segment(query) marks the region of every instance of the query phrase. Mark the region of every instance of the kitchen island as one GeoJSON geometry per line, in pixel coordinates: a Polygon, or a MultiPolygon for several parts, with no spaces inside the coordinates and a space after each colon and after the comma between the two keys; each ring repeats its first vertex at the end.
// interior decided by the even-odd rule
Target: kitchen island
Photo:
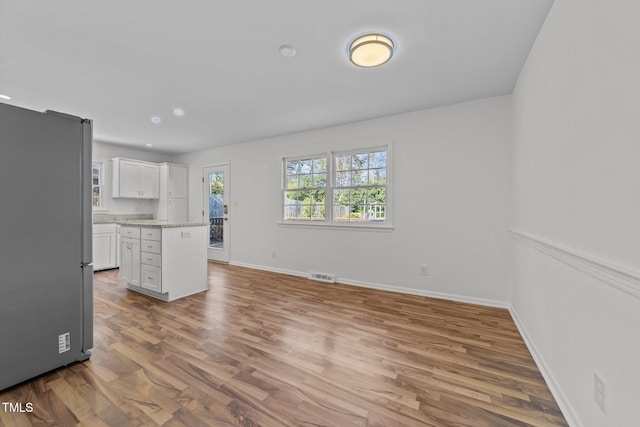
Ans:
{"type": "Polygon", "coordinates": [[[129,289],[167,302],[203,291],[208,290],[207,265],[207,235],[208,225],[204,223],[181,222],[153,220],[128,220],[118,222],[120,226],[120,276],[129,289]]]}

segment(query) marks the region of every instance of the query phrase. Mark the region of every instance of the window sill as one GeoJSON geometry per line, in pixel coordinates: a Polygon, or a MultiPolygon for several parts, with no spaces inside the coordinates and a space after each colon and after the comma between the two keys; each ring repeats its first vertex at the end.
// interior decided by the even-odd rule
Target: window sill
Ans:
{"type": "Polygon", "coordinates": [[[382,225],[368,224],[341,224],[317,222],[308,222],[280,221],[276,224],[283,227],[300,228],[322,229],[345,230],[357,230],[366,231],[387,232],[391,232],[395,229],[392,225],[386,224],[382,225]]]}

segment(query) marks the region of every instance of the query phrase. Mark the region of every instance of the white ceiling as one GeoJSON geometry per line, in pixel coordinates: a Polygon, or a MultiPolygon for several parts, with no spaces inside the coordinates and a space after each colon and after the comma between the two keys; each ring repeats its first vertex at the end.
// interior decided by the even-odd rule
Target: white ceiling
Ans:
{"type": "Polygon", "coordinates": [[[94,119],[94,136],[97,140],[139,147],[152,142],[153,150],[180,153],[476,99],[511,93],[524,61],[553,0],[234,0],[122,0],[100,1],[76,0],[0,0],[0,93],[13,97],[8,103],[36,110],[51,109],[94,119]],[[390,34],[398,46],[393,60],[377,69],[359,69],[349,62],[344,51],[349,40],[370,29],[390,34]],[[293,59],[281,56],[277,48],[285,43],[294,46],[298,53],[293,59]],[[186,115],[180,118],[171,113],[176,106],[185,109],[186,115]],[[150,117],[161,116],[162,124],[151,124],[150,117]]]}

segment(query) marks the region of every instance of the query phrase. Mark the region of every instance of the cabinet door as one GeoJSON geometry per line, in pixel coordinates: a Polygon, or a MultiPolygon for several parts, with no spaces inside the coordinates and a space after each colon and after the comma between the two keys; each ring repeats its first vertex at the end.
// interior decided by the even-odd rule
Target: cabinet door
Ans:
{"type": "Polygon", "coordinates": [[[159,167],[155,165],[141,163],[139,171],[139,179],[140,197],[145,198],[159,198],[159,167]]]}
{"type": "Polygon", "coordinates": [[[139,180],[139,163],[122,160],[124,161],[120,161],[119,176],[119,197],[130,198],[137,198],[141,197],[139,190],[138,180],[139,180]]]}
{"type": "Polygon", "coordinates": [[[170,166],[168,172],[168,198],[188,198],[188,168],[180,166],[170,166]]]}
{"type": "Polygon", "coordinates": [[[94,271],[116,267],[115,255],[116,251],[115,246],[115,233],[97,233],[93,235],[93,255],[94,271]]]}
{"type": "Polygon", "coordinates": [[[131,285],[140,286],[140,240],[121,239],[121,248],[120,252],[121,256],[121,261],[120,270],[121,280],[126,282],[131,285]]]}

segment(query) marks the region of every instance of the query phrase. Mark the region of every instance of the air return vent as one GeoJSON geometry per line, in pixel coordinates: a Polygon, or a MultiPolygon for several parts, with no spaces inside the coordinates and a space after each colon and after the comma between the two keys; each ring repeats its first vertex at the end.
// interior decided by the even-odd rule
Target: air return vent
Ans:
{"type": "Polygon", "coordinates": [[[334,274],[329,273],[315,272],[311,271],[310,274],[310,279],[320,281],[331,283],[335,283],[336,275],[334,274]]]}
{"type": "Polygon", "coordinates": [[[68,332],[63,334],[62,334],[58,336],[59,353],[62,353],[70,350],[70,333],[68,332]]]}

